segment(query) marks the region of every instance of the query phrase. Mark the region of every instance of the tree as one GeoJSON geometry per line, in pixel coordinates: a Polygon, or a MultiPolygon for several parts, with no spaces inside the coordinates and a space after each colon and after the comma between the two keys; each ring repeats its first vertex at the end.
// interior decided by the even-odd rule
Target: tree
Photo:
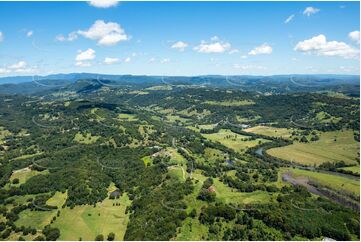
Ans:
{"type": "Polygon", "coordinates": [[[109,241],[113,241],[115,238],[115,234],[112,232],[108,234],[107,239],[109,241]]]}
{"type": "Polygon", "coordinates": [[[95,241],[104,241],[104,236],[101,234],[100,234],[96,236],[95,241]]]}
{"type": "Polygon", "coordinates": [[[197,216],[197,212],[196,209],[192,209],[192,210],[189,214],[190,217],[195,218],[197,216]]]}
{"type": "Polygon", "coordinates": [[[43,231],[43,233],[48,241],[56,241],[60,236],[60,230],[57,228],[51,228],[50,226],[46,226],[43,231]]]}
{"type": "Polygon", "coordinates": [[[12,182],[14,184],[19,184],[19,179],[18,178],[14,178],[12,182]]]}

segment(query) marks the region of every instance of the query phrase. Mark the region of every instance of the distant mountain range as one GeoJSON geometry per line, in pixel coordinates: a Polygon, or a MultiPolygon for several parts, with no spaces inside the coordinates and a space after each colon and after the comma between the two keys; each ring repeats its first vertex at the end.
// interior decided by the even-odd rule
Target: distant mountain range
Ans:
{"type": "Polygon", "coordinates": [[[359,96],[360,79],[360,75],[284,75],[262,76],[240,75],[229,76],[215,75],[191,76],[172,76],[110,75],[91,73],[73,73],[69,74],[57,74],[45,76],[24,76],[6,77],[0,78],[0,93],[7,94],[32,94],[44,91],[48,91],[61,89],[75,91],[79,91],[79,87],[86,88],[87,83],[92,86],[89,90],[93,90],[93,85],[115,87],[126,86],[132,86],[138,88],[145,88],[150,86],[159,85],[190,86],[225,88],[234,88],[246,91],[266,93],[310,92],[328,91],[341,92],[353,96],[359,96]]]}

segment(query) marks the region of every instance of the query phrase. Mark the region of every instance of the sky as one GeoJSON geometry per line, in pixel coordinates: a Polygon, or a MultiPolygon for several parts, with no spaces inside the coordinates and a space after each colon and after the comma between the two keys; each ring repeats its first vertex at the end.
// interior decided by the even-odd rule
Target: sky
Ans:
{"type": "Polygon", "coordinates": [[[359,74],[360,58],[360,9],[359,2],[117,2],[113,0],[96,0],[88,2],[0,2],[0,76],[35,75],[82,72],[112,74],[157,75],[249,75],[303,74],[359,74]]]}

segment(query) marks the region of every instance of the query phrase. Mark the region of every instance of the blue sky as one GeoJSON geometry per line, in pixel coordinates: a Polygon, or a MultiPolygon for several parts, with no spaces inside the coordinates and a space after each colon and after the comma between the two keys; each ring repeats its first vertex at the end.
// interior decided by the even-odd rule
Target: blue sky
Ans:
{"type": "Polygon", "coordinates": [[[228,75],[244,74],[261,75],[286,74],[359,74],[359,43],[360,15],[358,2],[125,2],[115,3],[111,0],[107,0],[105,6],[97,1],[91,2],[0,2],[0,76],[27,75],[42,75],[54,73],[86,72],[116,74],[179,75],[223,74],[228,75]]]}

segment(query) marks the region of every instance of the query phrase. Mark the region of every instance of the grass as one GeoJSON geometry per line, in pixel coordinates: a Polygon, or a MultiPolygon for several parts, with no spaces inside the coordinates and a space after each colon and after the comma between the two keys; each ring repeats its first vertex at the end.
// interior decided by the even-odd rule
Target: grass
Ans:
{"type": "Polygon", "coordinates": [[[148,166],[152,165],[152,158],[150,156],[146,156],[142,158],[143,161],[145,166],[148,166]]]}
{"type": "Polygon", "coordinates": [[[233,132],[229,130],[221,129],[218,133],[208,134],[202,134],[204,137],[213,141],[217,141],[226,146],[238,152],[242,152],[249,148],[253,147],[261,143],[264,143],[269,141],[264,139],[247,140],[249,141],[243,140],[250,138],[250,136],[246,136],[234,133],[233,132]]]}
{"type": "Polygon", "coordinates": [[[133,90],[135,91],[130,91],[129,94],[146,95],[150,93],[148,92],[141,91],[137,90],[133,90]]]}
{"type": "Polygon", "coordinates": [[[135,115],[131,114],[127,114],[123,113],[118,115],[118,119],[128,121],[136,121],[138,120],[135,115]]]}
{"type": "Polygon", "coordinates": [[[56,192],[53,196],[46,201],[46,203],[47,205],[56,206],[59,208],[61,208],[64,203],[66,202],[67,196],[67,192],[63,193],[59,192],[56,192]]]}
{"type": "Polygon", "coordinates": [[[209,101],[203,102],[206,104],[220,106],[243,106],[256,104],[253,101],[249,100],[239,100],[237,101],[209,101]]]}
{"type": "Polygon", "coordinates": [[[13,134],[9,131],[5,129],[3,128],[5,127],[0,127],[0,144],[3,144],[4,143],[4,139],[7,137],[12,135],[13,134]]]}
{"type": "Polygon", "coordinates": [[[327,112],[322,111],[318,113],[317,112],[316,119],[322,123],[335,123],[339,122],[342,118],[338,117],[335,117],[328,114],[327,112]]]}
{"type": "Polygon", "coordinates": [[[250,118],[245,117],[237,116],[237,121],[242,122],[250,122],[255,121],[261,118],[261,116],[257,116],[250,118]]]}
{"type": "Polygon", "coordinates": [[[18,186],[25,183],[28,179],[36,175],[41,174],[46,174],[50,171],[47,170],[39,172],[41,171],[38,171],[32,170],[29,168],[22,168],[24,169],[16,170],[11,174],[10,180],[11,184],[13,180],[17,178],[18,180],[19,178],[19,184],[14,184],[14,186],[18,186]]]}
{"type": "Polygon", "coordinates": [[[296,162],[305,165],[315,165],[317,166],[323,163],[328,161],[330,162],[343,161],[347,164],[357,164],[356,159],[358,157],[359,147],[359,143],[355,141],[353,136],[353,132],[349,130],[345,131],[337,131],[321,133],[320,140],[314,142],[306,143],[295,142],[294,144],[288,146],[270,149],[266,152],[271,155],[282,159],[296,162]]]}
{"type": "Polygon", "coordinates": [[[83,134],[79,132],[75,135],[74,140],[75,141],[79,143],[86,144],[91,144],[96,142],[100,137],[101,136],[93,136],[89,133],[87,133],[83,134]]]}
{"type": "MultiPolygon", "coordinates": [[[[126,229],[129,219],[129,215],[125,214],[125,209],[131,203],[126,193],[124,193],[119,199],[111,200],[107,198],[95,207],[88,205],[77,206],[73,209],[67,208],[62,209],[60,216],[54,223],[53,226],[59,228],[61,232],[60,240],[78,240],[80,237],[83,240],[94,240],[98,234],[103,234],[105,238],[111,232],[115,233],[115,240],[123,240],[126,229]],[[113,203],[120,203],[120,206],[113,206],[113,203]]],[[[108,189],[109,193],[116,187],[113,187],[108,189]]]]}
{"type": "Polygon", "coordinates": [[[155,91],[160,90],[172,90],[172,87],[170,86],[151,86],[153,87],[149,87],[144,90],[151,90],[155,91]]]}
{"type": "MultiPolygon", "coordinates": [[[[250,193],[242,193],[235,190],[231,188],[224,184],[216,178],[217,179],[213,179],[216,192],[216,199],[223,202],[230,203],[246,204],[253,203],[267,203],[272,199],[272,195],[264,191],[258,191],[250,193]]],[[[208,227],[200,223],[198,219],[194,219],[189,217],[183,221],[182,227],[179,228],[177,235],[173,240],[181,240],[186,241],[191,240],[195,241],[200,240],[205,240],[208,235],[208,227]]],[[[187,205],[187,213],[194,209],[196,209],[198,215],[200,212],[202,207],[207,205],[207,202],[196,199],[203,184],[207,177],[201,174],[201,170],[196,170],[192,173],[192,177],[199,182],[195,184],[195,188],[192,194],[186,196],[184,200],[187,205]]],[[[178,179],[183,180],[182,172],[180,167],[175,167],[171,170],[169,170],[173,176],[177,176],[178,179]]]]}
{"type": "Polygon", "coordinates": [[[185,158],[180,154],[178,152],[175,148],[169,147],[168,148],[167,146],[166,151],[170,156],[171,157],[170,159],[171,163],[182,164],[186,164],[187,162],[185,158]]]}
{"type": "Polygon", "coordinates": [[[338,170],[351,171],[354,173],[359,174],[360,174],[360,167],[358,166],[352,166],[348,167],[343,167],[338,169],[338,170]]]}
{"type": "Polygon", "coordinates": [[[262,135],[273,137],[290,138],[293,130],[291,129],[284,128],[280,128],[268,126],[256,126],[244,130],[244,131],[257,134],[262,135]]]}
{"type": "Polygon", "coordinates": [[[19,215],[19,219],[15,222],[16,226],[21,227],[21,226],[30,227],[28,226],[38,229],[43,229],[44,227],[45,226],[49,224],[54,216],[56,216],[57,210],[47,211],[32,211],[27,209],[27,210],[22,211],[19,215]]]}
{"type": "Polygon", "coordinates": [[[358,180],[351,179],[341,176],[334,175],[330,174],[315,172],[307,170],[295,169],[293,169],[289,171],[291,171],[293,176],[296,177],[303,176],[307,177],[311,180],[316,182],[322,186],[325,186],[331,189],[339,191],[345,191],[352,194],[360,196],[360,185],[358,180]]]}

